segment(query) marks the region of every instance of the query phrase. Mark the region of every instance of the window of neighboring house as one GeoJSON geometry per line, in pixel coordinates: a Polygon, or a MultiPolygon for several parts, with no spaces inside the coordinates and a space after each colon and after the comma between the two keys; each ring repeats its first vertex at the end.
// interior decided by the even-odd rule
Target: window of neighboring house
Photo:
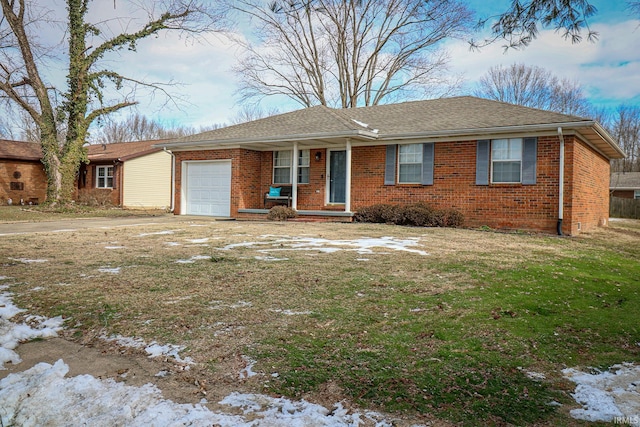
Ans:
{"type": "Polygon", "coordinates": [[[310,150],[300,150],[298,158],[298,184],[309,184],[310,159],[310,150]]]}
{"type": "Polygon", "coordinates": [[[114,170],[113,166],[96,166],[96,175],[97,179],[96,184],[96,188],[113,188],[113,174],[114,170]]]}
{"type": "Polygon", "coordinates": [[[421,183],[422,178],[423,144],[408,144],[406,145],[399,145],[398,166],[398,183],[421,183]]]}
{"type": "MultiPolygon", "coordinates": [[[[273,184],[291,184],[292,164],[292,151],[274,151],[273,172],[273,184]]],[[[300,150],[298,157],[298,183],[305,184],[309,183],[309,176],[310,154],[310,150],[300,150]]]]}
{"type": "Polygon", "coordinates": [[[634,190],[634,199],[639,200],[640,200],[640,190],[634,190]]]}
{"type": "Polygon", "coordinates": [[[522,160],[522,138],[514,138],[510,139],[491,140],[491,181],[494,183],[516,183],[521,182],[522,160]]]}

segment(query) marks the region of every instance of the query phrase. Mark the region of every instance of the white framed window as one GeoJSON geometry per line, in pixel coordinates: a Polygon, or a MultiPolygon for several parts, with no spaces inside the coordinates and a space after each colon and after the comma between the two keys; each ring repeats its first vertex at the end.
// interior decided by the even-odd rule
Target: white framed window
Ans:
{"type": "Polygon", "coordinates": [[[114,170],[113,166],[96,166],[96,188],[113,188],[113,174],[114,170]]]}
{"type": "Polygon", "coordinates": [[[287,151],[274,151],[273,170],[273,184],[291,184],[291,162],[292,152],[287,150],[287,151]]]}
{"type": "Polygon", "coordinates": [[[398,166],[398,183],[414,183],[419,184],[422,180],[422,174],[423,148],[422,144],[408,144],[404,145],[399,145],[398,166]]]}
{"type": "Polygon", "coordinates": [[[310,150],[300,150],[298,158],[298,184],[309,184],[310,159],[310,150]]]}
{"type": "MultiPolygon", "coordinates": [[[[292,151],[287,150],[285,151],[274,151],[273,166],[273,184],[292,184],[292,151]]],[[[298,161],[298,183],[305,184],[309,184],[310,154],[310,150],[299,150],[298,161]]]]}
{"type": "Polygon", "coordinates": [[[640,200],[640,190],[634,190],[634,199],[639,200],[640,200]]]}
{"type": "Polygon", "coordinates": [[[491,141],[491,183],[517,183],[521,182],[522,172],[522,150],[523,144],[521,138],[513,138],[509,139],[499,139],[491,141]]]}

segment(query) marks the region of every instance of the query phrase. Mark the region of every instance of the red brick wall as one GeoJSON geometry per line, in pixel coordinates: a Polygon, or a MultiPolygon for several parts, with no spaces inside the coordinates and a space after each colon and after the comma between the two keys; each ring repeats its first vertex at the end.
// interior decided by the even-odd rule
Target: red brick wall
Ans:
{"type": "MultiPolygon", "coordinates": [[[[435,146],[434,184],[427,186],[408,184],[384,185],[385,146],[354,147],[352,153],[352,173],[351,208],[354,212],[363,207],[378,203],[406,203],[424,201],[438,208],[455,208],[465,215],[465,225],[471,227],[486,225],[490,227],[555,232],[558,216],[559,141],[557,136],[538,137],[537,180],[535,185],[509,184],[490,184],[482,187],[475,184],[476,157],[476,141],[437,142],[435,146]]],[[[568,135],[565,139],[565,185],[564,234],[579,233],[577,222],[581,221],[581,230],[587,230],[608,219],[608,194],[609,162],[583,143],[568,135]]],[[[239,208],[263,208],[263,196],[272,183],[273,153],[238,149],[176,152],[176,213],[180,213],[180,191],[181,161],[232,159],[232,216],[236,216],[239,208]]],[[[333,208],[325,205],[327,149],[310,149],[310,183],[298,185],[298,210],[324,210],[333,208]],[[318,151],[321,157],[319,161],[314,160],[318,151]]]]}
{"type": "Polygon", "coordinates": [[[558,142],[556,137],[539,137],[538,142],[537,185],[505,184],[490,184],[486,186],[475,185],[476,157],[476,141],[440,142],[435,143],[434,162],[434,184],[430,186],[399,184],[392,186],[384,186],[385,146],[354,148],[352,203],[353,210],[376,203],[402,203],[424,201],[438,208],[452,208],[460,210],[465,216],[465,225],[470,226],[488,225],[493,228],[534,229],[554,230],[557,222],[558,192],[558,142]]]}
{"type": "Polygon", "coordinates": [[[78,193],[77,197],[80,202],[85,202],[90,203],[93,201],[100,203],[107,202],[115,206],[122,206],[122,189],[123,169],[122,164],[104,163],[105,164],[96,163],[92,163],[87,165],[81,165],[79,172],[80,177],[78,181],[78,193]],[[97,183],[96,178],[96,166],[114,166],[114,181],[112,189],[96,188],[97,183]]]}
{"type": "Polygon", "coordinates": [[[566,145],[567,172],[565,176],[566,185],[565,190],[565,211],[563,233],[574,234],[607,224],[609,216],[609,193],[610,161],[583,142],[573,137],[571,142],[566,145]],[[566,192],[567,186],[572,191],[566,192]]]}
{"type": "Polygon", "coordinates": [[[2,160],[0,163],[0,204],[6,205],[8,198],[12,199],[12,203],[15,205],[19,204],[21,199],[26,203],[30,201],[37,203],[45,202],[46,196],[47,178],[42,163],[38,161],[28,161],[2,160]],[[22,190],[16,189],[11,190],[11,183],[17,183],[13,185],[16,188],[22,187],[22,190]]]}
{"type": "Polygon", "coordinates": [[[264,153],[252,150],[238,149],[224,149],[222,150],[207,150],[183,152],[175,152],[176,168],[175,203],[174,213],[181,214],[182,165],[182,161],[203,160],[231,160],[232,176],[231,203],[231,216],[236,217],[239,209],[254,208],[262,208],[261,181],[261,165],[264,153]]]}

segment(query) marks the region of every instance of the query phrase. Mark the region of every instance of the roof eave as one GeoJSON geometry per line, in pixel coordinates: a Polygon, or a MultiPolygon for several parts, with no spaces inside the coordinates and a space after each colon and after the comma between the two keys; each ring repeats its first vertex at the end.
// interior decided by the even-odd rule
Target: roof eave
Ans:
{"type": "Polygon", "coordinates": [[[235,146],[264,144],[285,143],[300,141],[321,140],[343,138],[352,138],[364,140],[377,140],[379,135],[375,132],[364,130],[355,130],[350,132],[339,132],[325,133],[303,134],[276,136],[264,138],[240,138],[218,139],[191,141],[175,142],[160,144],[154,144],[153,147],[171,149],[188,149],[194,147],[201,148],[209,146],[213,148],[232,145],[235,146]]]}
{"type": "Polygon", "coordinates": [[[584,128],[590,128],[600,138],[601,144],[596,140],[589,141],[593,144],[605,155],[610,158],[624,158],[625,154],[622,150],[604,128],[595,121],[580,121],[576,122],[563,122],[525,125],[479,128],[456,129],[413,133],[391,134],[382,134],[379,141],[396,140],[427,139],[454,137],[475,137],[510,133],[551,132],[557,132],[558,128],[577,130],[584,128]]]}
{"type": "Polygon", "coordinates": [[[0,156],[0,160],[8,160],[23,161],[27,161],[31,162],[40,161],[42,160],[42,156],[37,156],[39,157],[33,156],[20,156],[6,155],[2,155],[4,156],[0,156]]]}

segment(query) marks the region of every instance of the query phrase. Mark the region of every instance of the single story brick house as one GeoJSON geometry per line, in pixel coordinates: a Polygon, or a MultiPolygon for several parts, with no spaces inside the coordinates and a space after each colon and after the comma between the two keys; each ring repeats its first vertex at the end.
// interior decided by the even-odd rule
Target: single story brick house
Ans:
{"type": "Polygon", "coordinates": [[[39,143],[5,140],[0,140],[0,204],[21,204],[38,204],[45,201],[47,186],[47,179],[44,167],[41,161],[42,157],[41,147],[39,143]]]}
{"type": "Polygon", "coordinates": [[[615,197],[640,200],[640,172],[615,172],[611,174],[610,187],[611,196],[615,197]]]}
{"type": "Polygon", "coordinates": [[[89,163],[81,165],[78,180],[78,199],[82,201],[87,198],[100,203],[108,202],[114,205],[129,208],[169,209],[171,205],[172,177],[172,158],[169,153],[154,145],[164,141],[160,140],[145,141],[90,145],[87,147],[89,163]]]}
{"type": "Polygon", "coordinates": [[[438,208],[455,208],[465,215],[465,226],[483,226],[575,234],[608,223],[610,159],[621,158],[625,155],[609,134],[593,120],[472,97],[466,96],[348,109],[335,109],[318,106],[202,133],[156,145],[171,151],[175,157],[175,213],[240,218],[263,218],[272,204],[265,195],[273,187],[288,187],[291,197],[290,204],[300,216],[347,220],[360,208],[378,203],[400,204],[424,201],[438,208]]]}

